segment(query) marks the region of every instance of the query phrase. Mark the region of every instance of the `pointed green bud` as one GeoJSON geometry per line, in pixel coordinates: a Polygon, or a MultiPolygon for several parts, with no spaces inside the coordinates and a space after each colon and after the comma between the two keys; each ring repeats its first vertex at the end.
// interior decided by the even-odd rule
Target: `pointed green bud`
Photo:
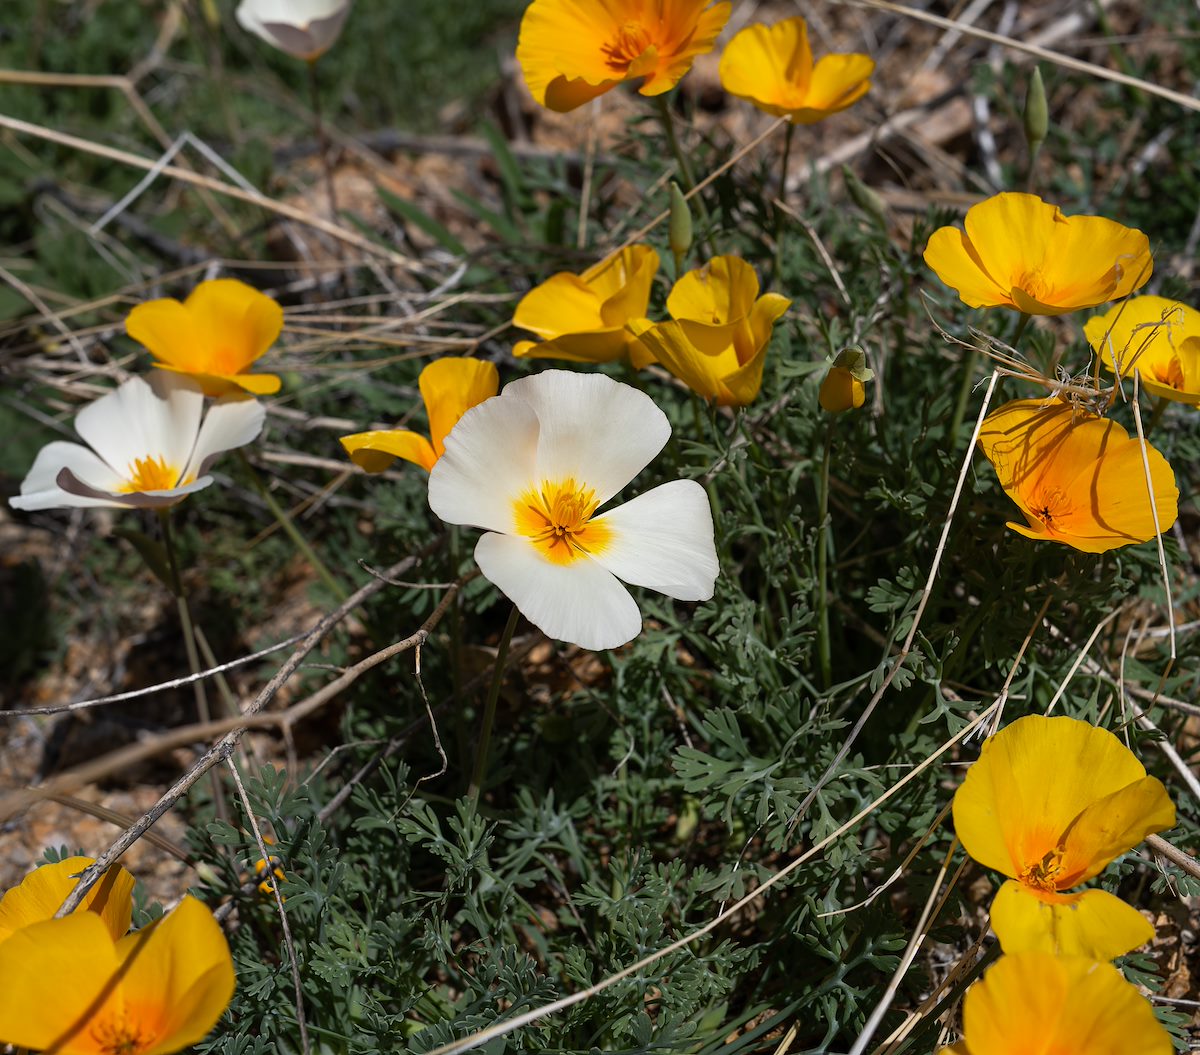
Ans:
{"type": "Polygon", "coordinates": [[[1043,80],[1039,68],[1035,65],[1028,84],[1024,114],[1024,126],[1026,138],[1031,151],[1035,151],[1047,139],[1049,121],[1047,100],[1043,80]]]}
{"type": "Polygon", "coordinates": [[[692,217],[687,201],[677,184],[672,180],[670,188],[669,245],[677,261],[681,261],[690,249],[693,239],[692,217]]]}
{"type": "Polygon", "coordinates": [[[868,382],[873,379],[874,373],[867,365],[868,360],[864,351],[856,346],[849,346],[841,351],[834,360],[834,365],[846,370],[859,381],[868,382]]]}
{"type": "Polygon", "coordinates": [[[864,184],[848,166],[842,165],[842,172],[847,192],[855,204],[864,212],[876,220],[882,225],[886,225],[887,220],[886,205],[879,194],[864,184]]]}

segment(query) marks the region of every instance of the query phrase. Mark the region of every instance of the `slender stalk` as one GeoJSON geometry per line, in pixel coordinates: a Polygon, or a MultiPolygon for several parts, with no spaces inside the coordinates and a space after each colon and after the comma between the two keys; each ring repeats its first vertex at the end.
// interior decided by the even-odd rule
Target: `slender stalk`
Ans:
{"type": "Polygon", "coordinates": [[[345,589],[319,557],[286,512],[275,499],[243,450],[239,449],[237,453],[248,472],[253,485],[265,502],[278,523],[296,547],[310,563],[322,580],[339,601],[344,601],[347,596],[345,589]]]}
{"type": "MultiPolygon", "coordinates": [[[[780,170],[780,181],[778,198],[780,205],[786,205],[788,168],[794,131],[795,126],[789,121],[786,127],[780,170]]],[[[782,272],[782,254],[784,235],[784,209],[776,206],[774,220],[775,253],[774,260],[774,277],[776,281],[782,272]]]]}
{"type": "MultiPolygon", "coordinates": [[[[948,441],[953,445],[957,443],[957,436],[965,417],[966,408],[974,382],[976,366],[978,362],[980,353],[978,347],[972,346],[963,362],[963,371],[960,387],[953,411],[950,428],[947,434],[948,441]]],[[[1011,344],[1012,349],[1017,348],[1030,320],[1031,316],[1025,313],[1021,313],[1011,344]]]]}
{"type": "Polygon", "coordinates": [[[1146,427],[1146,431],[1153,430],[1160,422],[1170,402],[1166,397],[1158,397],[1154,407],[1150,421],[1146,427]]]}
{"type": "MultiPolygon", "coordinates": [[[[323,171],[328,205],[331,220],[336,223],[338,218],[338,209],[332,164],[330,158],[330,143],[322,114],[319,84],[315,59],[307,62],[311,104],[313,115],[314,130],[323,171]]],[[[340,245],[337,252],[341,252],[340,245]]]]}
{"type": "Polygon", "coordinates": [[[486,775],[488,754],[499,694],[504,674],[508,652],[520,615],[514,604],[499,643],[491,682],[485,704],[483,721],[468,793],[473,809],[477,804],[486,775]]]}
{"type": "Polygon", "coordinates": [[[818,662],[823,689],[829,689],[832,683],[831,654],[828,594],[828,531],[829,523],[828,510],[830,465],[835,423],[834,418],[827,429],[819,481],[818,506],[817,568],[818,586],[817,607],[818,611],[817,638],[818,662]]]}
{"type": "MultiPolygon", "coordinates": [[[[657,95],[655,99],[656,108],[678,170],[683,189],[687,192],[693,191],[696,185],[690,165],[679,141],[674,121],[666,95],[657,95]]],[[[716,250],[711,238],[711,223],[708,211],[701,196],[698,194],[688,199],[696,205],[705,229],[704,239],[709,248],[710,254],[716,256],[716,250]]]]}

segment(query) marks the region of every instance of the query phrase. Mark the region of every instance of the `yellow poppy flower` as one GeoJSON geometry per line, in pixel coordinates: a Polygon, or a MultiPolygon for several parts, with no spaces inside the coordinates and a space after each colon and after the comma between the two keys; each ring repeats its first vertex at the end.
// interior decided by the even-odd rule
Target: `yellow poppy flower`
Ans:
{"type": "Polygon", "coordinates": [[[1142,841],[1147,835],[1174,826],[1176,813],[1165,788],[1112,733],[1069,717],[1026,716],[1013,722],[988,740],[954,797],[953,812],[956,833],[967,853],[978,862],[1008,876],[992,907],[992,925],[1006,953],[1036,950],[1106,959],[1126,953],[1153,937],[1153,927],[1133,908],[1104,890],[1092,889],[1073,894],[1064,893],[1097,876],[1110,862],[1142,841]]]}
{"type": "Polygon", "coordinates": [[[430,438],[408,430],[376,430],[341,437],[340,441],[354,463],[370,473],[382,472],[398,457],[430,470],[444,452],[444,439],[466,411],[496,394],[499,387],[498,371],[493,363],[472,358],[446,357],[428,364],[421,372],[419,385],[429,421],[430,438]]]}
{"type": "Polygon", "coordinates": [[[1017,504],[1029,524],[1007,523],[1009,528],[1027,537],[1063,543],[1081,551],[1097,553],[1151,539],[1156,533],[1154,510],[1161,531],[1169,530],[1177,518],[1178,492],[1170,463],[1148,442],[1145,451],[1156,504],[1152,510],[1147,490],[1141,442],[1114,421],[1092,415],[1058,399],[1011,401],[987,416],[979,437],[980,446],[995,469],[1002,488],[1017,504]]]}
{"type": "Polygon", "coordinates": [[[562,271],[528,292],[520,301],[513,316],[513,325],[537,334],[539,341],[520,341],[513,349],[514,356],[550,358],[596,363],[620,359],[629,354],[636,368],[646,364],[651,358],[626,329],[626,322],[646,316],[653,281],[660,263],[656,250],[644,245],[632,245],[603,260],[578,275],[562,271]]]}
{"type": "MultiPolygon", "coordinates": [[[[0,901],[0,943],[26,926],[52,919],[76,885],[78,874],[93,864],[92,858],[72,857],[53,864],[42,865],[26,876],[19,885],[8,890],[0,901]]],[[[133,877],[119,865],[112,865],[90,890],[76,911],[94,913],[102,920],[114,941],[120,938],[129,930],[132,908],[133,877]]]]}
{"type": "Polygon", "coordinates": [[[649,97],[667,92],[686,74],[696,56],[711,51],[728,18],[731,5],[724,0],[709,7],[709,0],[533,0],[522,18],[516,55],[531,93],[539,104],[559,112],[570,111],[628,79],[644,78],[639,91],[649,97]]]}
{"type": "Polygon", "coordinates": [[[792,124],[812,124],[851,106],[868,92],[875,63],[867,55],[855,53],[825,55],[814,65],[804,18],[794,17],[770,26],[757,24],[746,27],[732,38],[722,54],[719,72],[722,85],[730,94],[748,101],[764,112],[777,116],[787,116],[792,124]]]}
{"type": "Polygon", "coordinates": [[[230,1001],[236,981],[225,937],[207,907],[188,895],[172,913],[116,942],[97,915],[87,912],[26,926],[0,945],[0,1041],[36,1051],[52,1051],[59,1055],[167,1055],[195,1044],[206,1036],[230,1001]]]}
{"type": "Polygon", "coordinates": [[[1200,405],[1200,313],[1182,303],[1155,296],[1139,296],[1114,307],[1104,314],[1089,319],[1084,327],[1086,337],[1106,369],[1111,371],[1115,360],[1121,375],[1126,376],[1136,369],[1141,386],[1156,396],[1193,405],[1200,405]]]}
{"type": "Polygon", "coordinates": [[[1029,952],[1001,957],[967,993],[963,1008],[963,1041],[942,1050],[940,1055],[1029,1055],[1033,1053],[1083,1052],[1092,1055],[1171,1055],[1173,1048],[1169,1034],[1157,1021],[1150,1003],[1110,964],[1081,957],[1065,957],[1029,952]]]}
{"type": "Polygon", "coordinates": [[[865,400],[865,383],[874,377],[874,373],[866,365],[866,356],[860,348],[852,347],[840,352],[830,367],[820,387],[818,399],[820,407],[830,413],[835,414],[863,407],[865,400]]]}
{"type": "Polygon", "coordinates": [[[1144,233],[1099,216],[1082,215],[1067,217],[1058,208],[1031,194],[1002,192],[968,209],[963,230],[946,226],[932,233],[923,256],[927,265],[971,307],[1005,307],[1031,315],[1057,315],[1092,307],[1127,295],[1145,284],[1153,269],[1148,240],[1144,233]]]}
{"type": "Polygon", "coordinates": [[[156,356],[155,366],[191,376],[209,396],[225,395],[241,389],[257,395],[275,394],[281,386],[278,375],[248,373],[248,368],[270,348],[282,331],[283,311],[273,299],[236,279],[219,279],[201,282],[183,303],[173,298],[158,299],[136,306],[126,319],[126,332],[156,356]]]}
{"type": "Polygon", "coordinates": [[[703,397],[724,405],[745,405],[753,401],[760,389],[765,358],[775,321],[787,311],[792,301],[773,292],[759,296],[759,282],[752,266],[736,256],[718,256],[703,267],[689,272],[676,282],[666,304],[673,321],[658,324],[636,319],[628,327],[659,363],[703,397]]]}

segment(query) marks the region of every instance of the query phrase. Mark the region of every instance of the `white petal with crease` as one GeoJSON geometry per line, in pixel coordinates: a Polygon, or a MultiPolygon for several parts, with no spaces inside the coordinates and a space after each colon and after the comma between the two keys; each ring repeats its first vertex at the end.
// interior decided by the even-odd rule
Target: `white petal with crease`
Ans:
{"type": "Polygon", "coordinates": [[[122,504],[110,499],[77,496],[64,491],[56,481],[61,469],[67,468],[102,492],[112,491],[121,485],[122,479],[92,451],[82,445],[63,441],[54,441],[40,451],[21,485],[21,494],[10,499],[9,503],[14,509],[35,510],[68,506],[83,507],[116,506],[122,504]]]}
{"type": "Polygon", "coordinates": [[[247,444],[257,437],[262,429],[265,417],[265,408],[254,399],[236,397],[221,400],[210,408],[196,437],[193,451],[182,476],[184,480],[204,473],[219,454],[247,444]]]}
{"type": "Polygon", "coordinates": [[[518,537],[488,533],[481,537],[475,549],[475,558],[484,576],[510,598],[525,617],[548,636],[594,650],[614,648],[631,640],[641,631],[642,622],[638,607],[622,584],[608,571],[585,557],[569,565],[558,565],[544,559],[528,541],[518,537]]]}

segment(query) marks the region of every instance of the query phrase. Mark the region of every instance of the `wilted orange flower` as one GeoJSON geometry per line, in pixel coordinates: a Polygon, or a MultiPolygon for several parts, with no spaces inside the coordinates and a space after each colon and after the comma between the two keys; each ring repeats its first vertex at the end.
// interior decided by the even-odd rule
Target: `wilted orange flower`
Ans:
{"type": "Polygon", "coordinates": [[[646,315],[653,281],[659,266],[659,255],[647,245],[632,245],[590,267],[579,275],[562,271],[528,292],[517,305],[512,324],[539,335],[540,341],[519,341],[512,350],[516,357],[538,357],[597,363],[620,359],[628,354],[637,368],[649,361],[649,355],[625,328],[628,322],[646,315]]]}
{"type": "Polygon", "coordinates": [[[408,430],[376,430],[341,437],[340,441],[352,460],[367,472],[382,472],[398,457],[430,470],[444,452],[444,439],[468,409],[495,395],[499,387],[498,371],[493,363],[472,358],[446,357],[428,364],[420,375],[419,386],[426,408],[430,431],[430,438],[408,430]]]}
{"type": "Polygon", "coordinates": [[[211,1030],[232,997],[235,981],[230,954],[222,931],[209,910],[195,898],[187,895],[172,913],[116,942],[99,916],[89,911],[26,926],[0,945],[0,1041],[19,1047],[65,1055],[166,1055],[198,1043],[211,1030]]]}
{"type": "Polygon", "coordinates": [[[1145,284],[1153,269],[1148,240],[1142,232],[1098,216],[1082,215],[1067,217],[1056,207],[1031,194],[1002,192],[968,209],[964,230],[946,226],[932,233],[923,256],[928,266],[971,307],[1005,307],[1031,315],[1057,315],[1092,307],[1127,295],[1145,284]]]}
{"type": "Polygon", "coordinates": [[[281,386],[277,375],[247,373],[250,366],[268,350],[282,332],[283,312],[272,298],[235,279],[217,279],[200,283],[183,303],[170,297],[138,304],[125,320],[128,335],[146,347],[157,358],[156,367],[192,376],[208,396],[226,395],[241,389],[257,395],[274,394],[281,386]]]}
{"type": "Polygon", "coordinates": [[[941,1051],[940,1055],[1023,1055],[1077,1052],[1098,1055],[1168,1055],[1174,1050],[1169,1034],[1158,1022],[1150,1003],[1110,964],[1080,957],[1055,956],[1046,953],[1029,952],[1001,957],[965,995],[963,1011],[963,1040],[941,1051]]]}
{"type": "Polygon", "coordinates": [[[1065,894],[1100,873],[1110,862],[1142,841],[1147,835],[1175,825],[1175,809],[1164,787],[1112,733],[1069,717],[1026,716],[1013,722],[988,740],[954,797],[953,812],[956,834],[971,858],[1010,877],[998,892],[992,907],[991,922],[1005,952],[1042,951],[1107,959],[1126,953],[1153,937],[1153,928],[1135,909],[1100,888],[1065,894]]]}
{"type": "Polygon", "coordinates": [[[1140,385],[1154,395],[1174,401],[1200,406],[1200,314],[1182,303],[1155,296],[1138,296],[1113,307],[1105,314],[1089,318],[1084,328],[1086,337],[1104,366],[1111,371],[1115,362],[1122,377],[1136,371],[1139,375],[1140,385]]]}
{"type": "Polygon", "coordinates": [[[735,35],[723,51],[719,71],[722,85],[730,94],[748,101],[769,114],[788,117],[792,124],[812,124],[851,106],[868,92],[875,62],[866,55],[855,53],[825,55],[815,66],[804,19],[796,16],[771,26],[756,24],[748,26],[735,35]]]}
{"type": "Polygon", "coordinates": [[[729,16],[731,3],[723,1],[709,7],[709,0],[533,0],[523,16],[516,55],[531,93],[538,103],[558,112],[570,111],[628,79],[644,78],[639,91],[649,97],[667,92],[686,74],[696,56],[711,51],[729,16]]]}
{"type": "MultiPolygon", "coordinates": [[[[51,864],[42,865],[26,876],[19,885],[8,890],[0,901],[0,943],[26,926],[51,919],[76,885],[78,875],[94,863],[90,858],[76,856],[51,864]]],[[[132,910],[133,877],[119,865],[113,865],[91,888],[76,911],[95,913],[103,922],[114,941],[120,938],[129,930],[132,910]]]]}
{"type": "Polygon", "coordinates": [[[1156,504],[1152,510],[1146,482],[1141,443],[1116,422],[1090,414],[1057,398],[1011,401],[988,415],[979,434],[980,447],[993,465],[1001,486],[1020,508],[1029,524],[1007,523],[1009,528],[1028,537],[1064,543],[1082,551],[1097,553],[1151,539],[1156,535],[1155,510],[1158,530],[1166,531],[1176,522],[1178,493],[1173,472],[1165,458],[1147,442],[1145,451],[1156,504]]]}
{"type": "Polygon", "coordinates": [[[659,363],[703,397],[724,405],[745,405],[753,401],[760,389],[766,354],[775,321],[787,311],[792,301],[773,292],[759,296],[759,282],[752,266],[736,256],[718,256],[703,267],[686,273],[674,286],[666,304],[673,321],[655,324],[643,319],[630,322],[630,329],[659,363]]]}

